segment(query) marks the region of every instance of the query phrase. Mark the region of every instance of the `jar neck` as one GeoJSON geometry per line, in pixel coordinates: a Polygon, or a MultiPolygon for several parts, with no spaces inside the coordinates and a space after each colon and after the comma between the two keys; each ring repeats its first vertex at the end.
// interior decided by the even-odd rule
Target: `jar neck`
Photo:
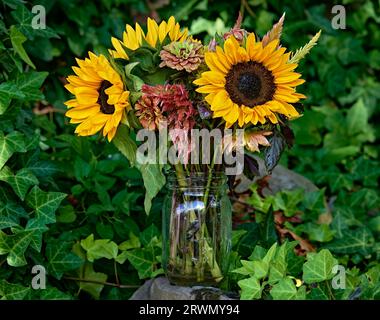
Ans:
{"type": "Polygon", "coordinates": [[[204,190],[208,188],[210,191],[214,190],[218,190],[226,185],[227,178],[224,172],[220,171],[202,172],[192,172],[188,173],[184,172],[184,174],[180,176],[174,171],[171,171],[168,177],[167,182],[167,187],[171,190],[175,190],[186,189],[188,188],[193,189],[204,190]]]}

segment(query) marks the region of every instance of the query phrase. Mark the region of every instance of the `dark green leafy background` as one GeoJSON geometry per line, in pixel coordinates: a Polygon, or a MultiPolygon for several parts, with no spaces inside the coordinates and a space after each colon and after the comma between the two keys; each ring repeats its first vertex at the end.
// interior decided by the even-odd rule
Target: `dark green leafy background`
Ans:
{"type": "MultiPolygon", "coordinates": [[[[146,193],[144,182],[161,170],[156,167],[147,168],[143,176],[131,165],[133,150],[124,149],[122,155],[115,147],[98,137],[77,138],[64,115],[65,107],[62,103],[70,97],[63,87],[64,81],[77,57],[83,58],[89,50],[104,54],[111,45],[110,36],[121,37],[126,23],[144,22],[147,15],[161,20],[173,15],[196,37],[209,40],[215,32],[223,33],[232,27],[240,9],[244,14],[243,27],[263,36],[286,11],[283,45],[292,50],[302,46],[321,28],[322,34],[319,43],[298,67],[307,81],[300,90],[307,95],[304,116],[291,124],[296,136],[294,147],[283,155],[280,163],[312,180],[321,189],[315,192],[285,191],[263,199],[254,193],[247,201],[254,209],[255,221],[240,225],[233,235],[234,251],[231,258],[231,272],[222,284],[224,289],[238,293],[245,299],[380,299],[380,291],[379,142],[380,64],[380,4],[375,1],[331,1],[320,3],[314,1],[268,0],[221,1],[193,0],[164,1],[116,0],[81,1],[77,0],[29,1],[3,0],[0,7],[0,299],[127,299],[144,280],[161,275],[161,211],[165,190],[159,190],[164,181],[157,179],[157,185],[146,193]],[[295,241],[281,243],[273,218],[280,213],[289,220],[282,226],[317,249],[302,256],[294,254],[295,241]],[[346,268],[347,287],[344,291],[331,288],[331,267],[338,263],[346,268]],[[33,265],[43,265],[47,271],[47,289],[34,291],[31,286],[33,265]],[[346,9],[346,30],[334,30],[331,25],[333,4],[343,4],[346,9]],[[34,14],[30,11],[36,3],[46,8],[47,29],[33,29],[31,24],[34,14]]],[[[116,144],[123,145],[126,138],[120,136],[115,139],[116,144]]]]}

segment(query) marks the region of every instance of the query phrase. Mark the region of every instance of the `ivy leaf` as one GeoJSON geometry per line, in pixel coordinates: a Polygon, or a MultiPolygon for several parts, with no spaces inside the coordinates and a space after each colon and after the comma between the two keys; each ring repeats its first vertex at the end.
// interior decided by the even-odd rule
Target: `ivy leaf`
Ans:
{"type": "Polygon", "coordinates": [[[36,216],[40,221],[46,224],[52,223],[56,223],[55,211],[59,206],[61,202],[66,196],[66,194],[58,192],[45,192],[41,190],[38,186],[34,186],[29,193],[26,198],[27,205],[35,210],[36,216]]]}
{"type": "Polygon", "coordinates": [[[0,131],[0,169],[2,169],[5,164],[13,154],[13,153],[18,152],[26,152],[25,144],[24,139],[24,135],[18,131],[14,131],[10,133],[6,136],[4,136],[4,132],[0,131]]]}
{"type": "Polygon", "coordinates": [[[327,224],[319,224],[312,222],[307,222],[309,223],[302,224],[296,227],[295,229],[299,235],[303,232],[305,232],[308,236],[308,238],[312,241],[324,242],[328,242],[332,240],[334,237],[335,231],[330,229],[329,225],[327,224]]]}
{"type": "Polygon", "coordinates": [[[73,299],[70,295],[63,292],[54,287],[50,287],[43,290],[40,290],[40,299],[43,300],[71,300],[73,299]]]}
{"type": "Polygon", "coordinates": [[[30,59],[23,46],[23,44],[27,39],[23,33],[19,31],[17,27],[13,25],[13,26],[10,27],[10,37],[12,45],[12,46],[15,51],[20,57],[20,58],[30,66],[35,69],[36,68],[32,61],[30,59]]]}
{"type": "Polygon", "coordinates": [[[125,241],[120,244],[119,244],[118,248],[123,251],[133,249],[142,247],[141,246],[141,245],[139,237],[135,236],[133,232],[130,232],[129,235],[130,239],[125,241]]]}
{"type": "Polygon", "coordinates": [[[86,263],[84,269],[82,278],[83,280],[99,282],[99,283],[83,282],[79,282],[80,289],[85,291],[90,294],[90,295],[96,299],[99,299],[101,291],[103,290],[104,286],[102,283],[107,281],[107,274],[99,272],[95,272],[93,268],[93,264],[89,263],[86,263]]]}
{"type": "Polygon", "coordinates": [[[289,277],[285,277],[287,278],[282,279],[276,284],[273,286],[270,292],[271,296],[276,300],[294,300],[296,297],[297,293],[297,289],[293,281],[289,277]]]}
{"type": "Polygon", "coordinates": [[[317,288],[312,288],[311,291],[308,296],[311,300],[329,300],[329,298],[328,294],[323,291],[320,287],[315,287],[317,288]]]}
{"type": "Polygon", "coordinates": [[[303,280],[308,284],[316,282],[320,282],[326,280],[331,279],[334,275],[332,271],[333,267],[338,264],[337,260],[333,257],[329,250],[323,249],[318,253],[307,253],[307,260],[303,266],[303,280]]]}
{"type": "Polygon", "coordinates": [[[58,172],[59,172],[59,170],[55,164],[51,162],[45,161],[37,161],[27,165],[27,167],[32,173],[38,177],[46,177],[51,176],[58,172]]]}
{"type": "Polygon", "coordinates": [[[242,300],[246,300],[259,299],[261,296],[262,289],[260,285],[259,280],[254,277],[250,277],[252,278],[245,279],[238,281],[238,284],[241,289],[241,294],[240,299],[242,300]]]}
{"type": "Polygon", "coordinates": [[[272,263],[271,264],[269,268],[269,276],[268,283],[270,284],[274,284],[283,279],[286,273],[286,264],[284,263],[280,263],[276,261],[272,263]]]}
{"type": "Polygon", "coordinates": [[[148,246],[155,237],[157,238],[160,236],[160,232],[157,227],[153,224],[151,224],[151,225],[142,232],[141,231],[140,238],[141,242],[144,246],[148,246]]]}
{"type": "Polygon", "coordinates": [[[41,250],[42,244],[42,234],[48,230],[48,227],[38,219],[34,218],[35,219],[30,219],[27,224],[25,230],[28,231],[32,232],[31,236],[30,247],[34,249],[38,252],[42,251],[41,250]]]}
{"type": "Polygon", "coordinates": [[[153,268],[156,262],[155,263],[155,258],[152,251],[140,248],[138,249],[131,250],[129,251],[125,251],[122,253],[128,260],[138,272],[139,278],[141,279],[150,278],[153,273],[153,268]]]}
{"type": "Polygon", "coordinates": [[[254,277],[258,278],[256,279],[261,279],[267,276],[269,269],[270,264],[272,260],[275,255],[277,247],[277,243],[274,243],[268,251],[262,260],[253,261],[254,277]]]}
{"type": "Polygon", "coordinates": [[[25,298],[31,291],[31,287],[25,287],[21,285],[17,284],[13,284],[8,282],[5,280],[0,280],[0,298],[3,300],[21,300],[25,298]]]}
{"type": "Polygon", "coordinates": [[[19,218],[22,217],[27,217],[27,214],[23,208],[19,205],[13,202],[9,201],[5,204],[1,201],[0,202],[0,230],[7,228],[10,228],[18,225],[19,223],[19,218]]]}
{"type": "Polygon", "coordinates": [[[32,71],[34,72],[23,73],[18,75],[14,81],[17,88],[21,91],[24,96],[23,100],[28,101],[36,101],[42,99],[43,95],[40,88],[43,83],[48,75],[48,72],[38,72],[32,71]]]}
{"type": "Polygon", "coordinates": [[[14,175],[9,167],[5,166],[0,171],[0,180],[6,182],[11,185],[12,188],[18,196],[22,201],[25,199],[25,196],[29,189],[32,185],[36,185],[40,182],[38,180],[28,169],[24,168],[20,170],[14,175]]]}
{"type": "Polygon", "coordinates": [[[262,243],[269,245],[277,241],[277,234],[275,226],[274,218],[273,213],[273,207],[271,206],[268,211],[265,215],[265,220],[262,224],[261,233],[261,239],[262,243]]]}
{"type": "Polygon", "coordinates": [[[368,127],[368,110],[365,106],[362,99],[360,99],[348,110],[347,115],[347,132],[351,133],[350,134],[350,135],[354,135],[363,132],[364,129],[368,127]]]}
{"type": "Polygon", "coordinates": [[[18,99],[22,99],[25,97],[24,95],[14,83],[10,81],[6,82],[4,82],[0,84],[0,115],[3,115],[9,106],[12,99],[14,98],[18,99]]]}
{"type": "Polygon", "coordinates": [[[118,254],[118,248],[117,244],[110,240],[104,239],[94,240],[94,235],[92,234],[85,239],[81,241],[81,245],[83,249],[87,251],[87,259],[92,262],[97,259],[103,258],[110,259],[115,259],[118,254]]]}
{"type": "Polygon", "coordinates": [[[19,23],[18,27],[22,33],[30,39],[34,39],[35,36],[39,37],[50,38],[54,37],[55,38],[59,38],[58,34],[52,29],[46,26],[43,28],[39,28],[37,29],[33,28],[32,22],[34,15],[29,11],[27,7],[23,5],[17,0],[17,5],[16,9],[11,12],[12,17],[19,23]]]}
{"type": "Polygon", "coordinates": [[[375,240],[371,232],[368,228],[364,227],[353,230],[342,230],[342,239],[336,239],[329,243],[324,246],[325,248],[330,250],[335,253],[344,254],[352,254],[358,252],[365,256],[372,252],[375,240]]]}
{"type": "Polygon", "coordinates": [[[267,263],[269,265],[274,257],[276,253],[277,247],[277,243],[274,243],[270,248],[266,254],[263,259],[263,262],[267,263]]]}
{"type": "Polygon", "coordinates": [[[258,245],[256,245],[251,255],[249,256],[249,260],[253,261],[254,260],[259,260],[263,259],[266,254],[267,250],[264,248],[258,245]]]}
{"type": "Polygon", "coordinates": [[[13,227],[18,225],[18,223],[14,218],[3,216],[0,215],[0,230],[13,227]]]}
{"type": "Polygon", "coordinates": [[[269,266],[268,263],[267,263],[263,261],[253,261],[252,264],[252,268],[254,271],[254,277],[258,279],[261,279],[267,276],[269,266]]]}
{"type": "Polygon", "coordinates": [[[255,270],[253,261],[243,260],[241,260],[242,267],[236,269],[231,272],[238,273],[244,275],[248,275],[252,276],[255,274],[255,270]]]}
{"type": "Polygon", "coordinates": [[[0,201],[0,216],[3,216],[15,219],[17,219],[16,221],[21,217],[27,217],[28,215],[22,206],[12,201],[7,201],[7,203],[5,204],[0,201]]]}
{"type": "Polygon", "coordinates": [[[70,242],[59,240],[53,240],[55,239],[49,241],[46,248],[46,256],[48,260],[48,270],[50,274],[60,280],[64,272],[77,269],[83,264],[83,260],[71,251],[72,247],[72,243],[70,242]]]}
{"type": "Polygon", "coordinates": [[[12,235],[7,235],[0,231],[0,254],[7,254],[7,262],[10,266],[17,267],[23,266],[27,264],[24,254],[30,243],[32,238],[32,231],[22,231],[12,235]]]}

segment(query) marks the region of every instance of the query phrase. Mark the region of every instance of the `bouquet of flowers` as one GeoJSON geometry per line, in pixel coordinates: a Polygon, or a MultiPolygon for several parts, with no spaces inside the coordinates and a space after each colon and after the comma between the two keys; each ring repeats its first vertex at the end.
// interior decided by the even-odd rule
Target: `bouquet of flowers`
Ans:
{"type": "Polygon", "coordinates": [[[306,97],[295,89],[305,82],[296,70],[299,60],[305,56],[316,43],[320,33],[316,34],[307,45],[292,53],[280,44],[284,15],[262,39],[253,32],[249,32],[241,28],[242,18],[240,14],[235,26],[226,34],[218,34],[206,45],[189,35],[187,29],[182,29],[173,16],[159,24],[148,17],[146,32],[137,22],[134,28],[127,24],[122,39],[112,38],[112,48],[107,56],[90,52],[84,60],[77,59],[78,66],[73,67],[74,75],[68,75],[66,89],[76,97],[66,102],[68,109],[66,115],[76,127],[75,132],[81,136],[93,135],[99,132],[117,147],[141,172],[146,189],[145,210],[149,212],[152,200],[165,184],[169,173],[169,182],[176,190],[169,206],[171,214],[164,239],[168,246],[166,253],[168,273],[177,270],[180,277],[194,275],[197,282],[202,282],[208,277],[218,283],[223,277],[223,259],[219,256],[228,252],[228,231],[216,231],[229,229],[228,215],[222,214],[223,201],[216,191],[224,179],[222,174],[225,170],[229,177],[240,173],[253,174],[257,173],[257,164],[251,154],[264,150],[266,164],[269,171],[275,166],[286,143],[291,144],[292,134],[287,122],[298,117],[302,112],[302,105],[298,102],[306,97]],[[205,132],[209,132],[208,141],[205,136],[205,132]],[[200,135],[203,143],[200,148],[200,135]]]}

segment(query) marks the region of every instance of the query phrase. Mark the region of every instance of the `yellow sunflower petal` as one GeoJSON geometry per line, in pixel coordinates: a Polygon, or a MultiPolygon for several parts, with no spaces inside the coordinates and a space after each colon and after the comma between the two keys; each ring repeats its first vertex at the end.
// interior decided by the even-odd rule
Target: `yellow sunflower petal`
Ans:
{"type": "MultiPolygon", "coordinates": [[[[68,100],[65,104],[69,108],[65,115],[70,118],[70,123],[77,124],[76,133],[82,136],[94,134],[99,131],[107,124],[107,128],[104,132],[111,140],[113,136],[113,129],[117,128],[126,109],[130,108],[128,99],[129,95],[129,91],[124,91],[124,85],[119,75],[103,55],[97,56],[89,52],[89,57],[84,60],[77,60],[79,67],[72,67],[77,76],[69,76],[66,88],[75,95],[75,99],[68,100]],[[114,109],[108,109],[106,114],[102,112],[104,110],[100,104],[104,103],[103,99],[99,99],[99,94],[106,95],[108,104],[115,107],[114,109]],[[111,86],[106,89],[101,85],[105,81],[110,82],[111,86]],[[113,114],[108,112],[113,110],[113,114]]],[[[137,33],[128,28],[129,36],[133,35],[131,39],[138,42],[137,33]],[[137,39],[132,39],[134,35],[137,39]]],[[[102,106],[106,108],[110,106],[102,106]]]]}
{"type": "MultiPolygon", "coordinates": [[[[215,117],[223,117],[228,127],[237,122],[239,126],[250,123],[255,125],[259,123],[264,124],[268,121],[274,124],[278,123],[277,113],[290,117],[295,117],[299,114],[290,103],[295,103],[305,96],[296,92],[295,87],[304,82],[300,74],[294,71],[298,65],[289,63],[290,53],[283,47],[279,47],[279,40],[275,39],[263,48],[262,42],[256,42],[255,34],[251,33],[247,37],[243,45],[239,44],[235,37],[229,37],[224,43],[223,47],[217,46],[215,52],[206,52],[205,61],[210,71],[203,72],[199,78],[192,83],[199,86],[195,91],[207,94],[205,99],[211,106],[215,117]],[[240,74],[244,74],[248,72],[261,72],[257,77],[261,77],[262,73],[269,73],[272,77],[264,77],[261,84],[266,88],[254,92],[255,96],[249,97],[241,86],[240,74]],[[267,96],[268,90],[274,91],[274,95],[267,96]],[[242,101],[248,105],[255,105],[255,107],[246,107],[242,101]],[[263,101],[261,105],[256,105],[259,101],[263,101]]],[[[248,77],[246,81],[251,81],[248,77]]]]}
{"type": "Polygon", "coordinates": [[[206,52],[204,57],[207,65],[212,71],[216,71],[222,73],[222,74],[227,72],[227,69],[221,64],[215,64],[215,62],[217,59],[216,53],[212,52],[206,52]],[[213,57],[216,56],[216,58],[213,57]]]}
{"type": "Polygon", "coordinates": [[[155,47],[158,37],[158,26],[155,20],[150,18],[148,18],[147,21],[147,29],[148,29],[146,37],[147,42],[153,47],[155,47]]]}
{"type": "Polygon", "coordinates": [[[294,103],[299,101],[299,98],[293,94],[291,95],[284,95],[275,93],[274,96],[275,99],[278,100],[284,101],[290,103],[294,103]]]}
{"type": "Polygon", "coordinates": [[[226,106],[226,101],[230,99],[229,98],[226,91],[224,90],[220,90],[215,96],[213,101],[212,102],[211,109],[214,111],[220,109],[224,109],[225,104],[226,106]]]}
{"type": "Polygon", "coordinates": [[[224,46],[224,52],[227,58],[227,59],[232,65],[238,63],[239,61],[238,51],[239,45],[235,37],[230,37],[225,41],[224,46]]]}
{"type": "Polygon", "coordinates": [[[283,76],[275,78],[275,83],[277,84],[281,84],[291,82],[297,80],[300,76],[301,78],[301,74],[292,72],[293,73],[289,73],[285,75],[287,76],[283,76]]]}
{"type": "Polygon", "coordinates": [[[238,120],[239,114],[239,108],[237,104],[233,104],[232,107],[228,113],[224,118],[226,122],[230,123],[234,123],[238,120]]]}
{"type": "Polygon", "coordinates": [[[114,137],[117,131],[117,127],[116,129],[115,127],[111,129],[108,133],[107,138],[110,143],[111,141],[114,137]]]}
{"type": "Polygon", "coordinates": [[[262,62],[268,59],[271,55],[278,45],[279,43],[279,39],[276,39],[272,41],[267,45],[263,48],[263,51],[260,57],[260,60],[258,61],[262,62]]]}
{"type": "Polygon", "coordinates": [[[250,33],[247,38],[246,43],[246,47],[247,53],[250,59],[254,58],[254,46],[256,42],[254,33],[250,33]]]}
{"type": "Polygon", "coordinates": [[[216,93],[220,91],[220,88],[218,86],[210,85],[207,85],[200,87],[196,89],[197,92],[202,93],[211,93],[215,92],[216,93]]]}
{"type": "Polygon", "coordinates": [[[98,112],[99,112],[99,106],[92,106],[85,109],[72,108],[67,111],[65,115],[70,118],[77,119],[85,119],[89,117],[90,117],[98,112]]]}

